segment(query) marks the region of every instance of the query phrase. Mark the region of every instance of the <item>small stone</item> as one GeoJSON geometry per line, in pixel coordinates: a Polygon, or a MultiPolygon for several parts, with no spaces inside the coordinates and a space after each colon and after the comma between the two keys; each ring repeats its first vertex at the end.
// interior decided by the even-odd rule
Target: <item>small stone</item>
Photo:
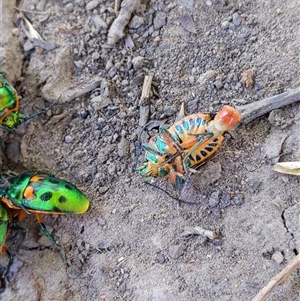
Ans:
{"type": "Polygon", "coordinates": [[[216,207],[219,203],[219,193],[220,192],[216,191],[212,193],[208,202],[210,207],[216,207]]]}
{"type": "Polygon", "coordinates": [[[24,51],[26,52],[31,50],[34,49],[34,46],[32,42],[28,39],[24,44],[23,47],[24,51]]]}
{"type": "Polygon", "coordinates": [[[15,36],[19,36],[20,34],[20,29],[19,28],[15,28],[12,30],[12,34],[15,36]]]}
{"type": "Polygon", "coordinates": [[[233,203],[236,205],[240,205],[244,203],[244,196],[240,194],[236,195],[235,195],[233,199],[233,203]]]}
{"type": "Polygon", "coordinates": [[[238,13],[233,13],[232,18],[233,23],[235,26],[239,26],[240,24],[240,18],[238,13]]]}
{"type": "Polygon", "coordinates": [[[130,152],[130,144],[128,140],[124,137],[122,137],[120,142],[118,144],[118,153],[119,157],[125,157],[129,158],[130,152]]]}
{"type": "Polygon", "coordinates": [[[206,1],[206,5],[208,6],[212,6],[212,2],[210,1],[206,1]]]}
{"type": "Polygon", "coordinates": [[[160,253],[159,252],[156,256],[156,258],[157,262],[161,264],[165,263],[166,259],[164,255],[160,253]]]}
{"type": "Polygon", "coordinates": [[[159,29],[165,25],[166,23],[166,17],[167,17],[165,13],[163,12],[157,12],[156,16],[154,17],[153,24],[155,30],[159,29]]]}
{"type": "Polygon", "coordinates": [[[132,18],[132,19],[128,25],[128,27],[132,29],[136,29],[140,27],[144,24],[144,20],[143,18],[136,15],[132,18]]]}
{"type": "Polygon", "coordinates": [[[277,251],[272,255],[272,256],[271,258],[277,263],[279,264],[283,262],[284,258],[283,254],[281,252],[277,251]]]}
{"type": "Polygon", "coordinates": [[[67,273],[70,278],[74,279],[78,277],[81,273],[81,271],[77,266],[73,265],[69,266],[67,269],[67,273]]]}
{"type": "Polygon", "coordinates": [[[71,143],[73,139],[73,137],[69,135],[65,136],[65,139],[64,139],[66,143],[71,143]]]}
{"type": "Polygon", "coordinates": [[[229,27],[229,22],[228,21],[224,21],[221,23],[221,27],[224,29],[228,29],[229,27]]]}
{"type": "Polygon", "coordinates": [[[89,4],[88,2],[86,6],[86,10],[92,10],[96,8],[99,4],[99,1],[97,0],[93,0],[89,2],[89,4]]]}
{"type": "Polygon", "coordinates": [[[183,255],[184,252],[186,248],[186,245],[185,244],[181,244],[179,245],[173,245],[169,247],[169,253],[168,253],[170,257],[174,258],[172,259],[177,259],[182,255],[183,255]]]}
{"type": "Polygon", "coordinates": [[[194,84],[195,82],[195,77],[193,76],[189,76],[189,80],[190,84],[194,84]]]}
{"type": "Polygon", "coordinates": [[[80,60],[78,61],[74,61],[74,63],[76,67],[76,68],[81,69],[83,69],[85,67],[85,63],[80,60]]]}
{"type": "Polygon", "coordinates": [[[222,88],[223,86],[222,82],[220,80],[216,80],[214,83],[214,85],[218,90],[222,88]]]}
{"type": "Polygon", "coordinates": [[[117,170],[116,164],[112,163],[110,165],[109,163],[107,170],[110,176],[111,175],[115,175],[116,174],[116,170],[117,170]]]}
{"type": "Polygon", "coordinates": [[[96,51],[92,53],[92,59],[95,60],[99,59],[100,57],[100,53],[97,51],[96,51]]]}
{"type": "Polygon", "coordinates": [[[208,70],[208,71],[200,75],[197,81],[197,83],[201,86],[205,86],[206,83],[216,77],[217,73],[215,70],[208,70]]]}
{"type": "Polygon", "coordinates": [[[220,208],[224,208],[230,205],[231,201],[230,200],[230,196],[228,192],[224,191],[221,196],[220,201],[220,208]]]}
{"type": "Polygon", "coordinates": [[[107,29],[108,27],[108,26],[104,20],[98,15],[92,15],[92,19],[95,25],[96,29],[107,29]]]}
{"type": "Polygon", "coordinates": [[[198,108],[198,99],[196,99],[189,101],[187,104],[188,112],[197,112],[198,108]]]}
{"type": "Polygon", "coordinates": [[[136,69],[134,70],[141,69],[143,67],[144,61],[144,57],[140,56],[138,56],[132,59],[133,68],[136,69]]]}
{"type": "Polygon", "coordinates": [[[171,107],[166,107],[163,112],[163,115],[169,117],[173,116],[177,111],[171,107]]]}
{"type": "Polygon", "coordinates": [[[91,103],[94,109],[96,110],[100,110],[106,107],[111,104],[111,99],[107,97],[103,97],[102,95],[98,96],[97,96],[91,99],[91,103]]]}
{"type": "Polygon", "coordinates": [[[72,3],[68,3],[65,7],[66,12],[69,12],[70,13],[74,11],[74,5],[72,3]]]}
{"type": "Polygon", "coordinates": [[[102,186],[104,187],[101,187],[97,190],[99,190],[99,193],[103,194],[107,192],[109,189],[110,188],[106,186],[102,186]]]}

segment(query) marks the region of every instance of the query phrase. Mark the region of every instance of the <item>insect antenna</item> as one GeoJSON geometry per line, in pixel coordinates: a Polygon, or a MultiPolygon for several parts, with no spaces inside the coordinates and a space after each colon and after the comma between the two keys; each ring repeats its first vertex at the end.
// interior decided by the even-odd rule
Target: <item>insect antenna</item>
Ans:
{"type": "Polygon", "coordinates": [[[56,101],[46,108],[27,117],[23,119],[20,123],[21,124],[22,124],[35,117],[46,113],[49,110],[55,105],[58,103],[62,95],[61,93],[59,97],[56,101]]]}
{"type": "Polygon", "coordinates": [[[174,200],[175,200],[180,204],[194,205],[198,203],[196,202],[190,202],[182,200],[173,196],[168,192],[162,188],[156,185],[149,182],[145,181],[145,183],[152,187],[153,187],[163,192],[168,195],[168,196],[174,200]]]}

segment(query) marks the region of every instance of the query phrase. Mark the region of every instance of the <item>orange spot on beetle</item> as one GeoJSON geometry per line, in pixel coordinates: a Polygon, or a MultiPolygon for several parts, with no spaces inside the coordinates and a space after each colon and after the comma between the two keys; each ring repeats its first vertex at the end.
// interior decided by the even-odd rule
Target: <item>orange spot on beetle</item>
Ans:
{"type": "Polygon", "coordinates": [[[45,177],[36,175],[32,177],[31,176],[30,182],[37,182],[43,180],[44,180],[45,177]]]}
{"type": "Polygon", "coordinates": [[[26,189],[25,189],[23,194],[24,198],[26,198],[28,200],[33,200],[35,198],[34,189],[32,186],[27,186],[26,189]]]}

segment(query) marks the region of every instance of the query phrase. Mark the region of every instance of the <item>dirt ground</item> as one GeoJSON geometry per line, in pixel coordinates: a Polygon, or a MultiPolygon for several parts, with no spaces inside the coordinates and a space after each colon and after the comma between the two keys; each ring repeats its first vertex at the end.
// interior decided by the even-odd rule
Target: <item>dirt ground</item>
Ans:
{"type": "MultiPolygon", "coordinates": [[[[214,158],[189,177],[177,193],[166,179],[149,179],[179,199],[197,203],[193,205],[180,204],[163,192],[148,185],[134,168],[141,125],[152,120],[162,120],[169,125],[174,123],[183,101],[188,114],[195,112],[217,112],[223,104],[244,105],[299,87],[299,40],[300,10],[298,1],[243,1],[219,0],[149,1],[136,7],[121,39],[108,45],[109,28],[115,19],[114,1],[99,0],[57,0],[49,1],[23,0],[22,10],[44,13],[24,13],[46,42],[54,46],[54,50],[45,50],[40,54],[21,31],[19,36],[10,36],[15,42],[6,44],[0,41],[7,52],[2,52],[1,65],[7,67],[14,85],[21,97],[21,111],[29,115],[58,101],[46,114],[30,120],[11,133],[2,132],[3,171],[42,170],[72,182],[91,199],[91,210],[84,215],[46,216],[44,221],[66,253],[66,263],[42,233],[31,214],[21,224],[27,234],[21,232],[15,243],[15,258],[6,288],[0,296],[0,300],[34,301],[39,300],[102,300],[159,301],[163,300],[208,301],[232,301],[249,300],[298,253],[300,248],[299,221],[299,177],[280,174],[272,171],[272,165],[278,161],[300,161],[300,122],[299,101],[241,126],[228,134],[222,147],[214,158]],[[151,104],[140,107],[143,78],[153,74],[151,104]],[[211,240],[200,235],[182,236],[187,227],[199,227],[217,232],[217,238],[211,240]],[[247,88],[240,82],[242,72],[255,67],[255,86],[247,88]],[[15,54],[16,60],[10,58],[10,52],[15,54]]],[[[269,301],[300,301],[300,275],[298,270],[269,297],[269,301]]],[[[12,8],[9,15],[2,13],[2,33],[9,25],[22,29],[19,19],[13,26],[15,12],[12,8]]],[[[143,133],[142,138],[144,142],[157,132],[157,127],[143,133]]],[[[18,4],[13,1],[3,1],[3,10],[18,4]]],[[[0,256],[1,267],[7,262],[6,254],[0,256]]]]}

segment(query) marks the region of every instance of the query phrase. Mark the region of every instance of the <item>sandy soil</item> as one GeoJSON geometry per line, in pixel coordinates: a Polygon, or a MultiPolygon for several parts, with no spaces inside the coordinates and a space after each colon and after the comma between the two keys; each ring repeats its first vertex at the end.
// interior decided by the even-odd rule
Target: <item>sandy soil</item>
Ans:
{"type": "MultiPolygon", "coordinates": [[[[35,117],[12,133],[2,133],[3,171],[43,170],[74,183],[91,199],[91,210],[82,216],[45,216],[45,222],[65,251],[67,259],[63,262],[58,252],[52,249],[51,243],[41,234],[33,215],[28,216],[21,224],[27,233],[20,233],[13,247],[16,254],[10,275],[10,281],[0,296],[1,300],[35,301],[40,300],[141,300],[232,301],[249,300],[299,252],[299,177],[279,174],[270,169],[277,161],[300,161],[299,129],[300,125],[299,102],[257,119],[249,124],[243,124],[226,136],[225,142],[216,156],[189,178],[177,193],[166,179],[150,180],[175,196],[196,205],[180,204],[161,191],[149,186],[134,168],[140,126],[151,120],[163,120],[170,125],[174,123],[183,101],[188,114],[195,112],[217,112],[223,104],[238,105],[250,103],[299,87],[299,1],[233,1],[229,0],[209,1],[188,0],[182,1],[149,1],[137,7],[121,39],[115,44],[107,45],[109,29],[115,17],[113,1],[98,0],[52,1],[23,0],[23,10],[46,12],[46,14],[24,13],[46,42],[58,47],[39,54],[22,33],[12,38],[19,43],[6,43],[5,34],[0,42],[3,49],[2,65],[12,73],[13,84],[21,96],[21,111],[28,115],[57,101],[56,105],[44,116],[35,117]],[[140,108],[143,77],[153,75],[152,93],[148,105],[140,108]],[[181,236],[187,227],[199,227],[217,232],[217,238],[212,240],[200,235],[181,236]],[[255,84],[247,89],[240,81],[242,72],[255,67],[255,84]],[[17,68],[6,53],[11,52],[23,58],[21,67],[17,68]]],[[[269,297],[269,301],[300,301],[299,271],[269,297]]],[[[10,16],[1,14],[2,30],[12,32],[8,26],[22,28],[18,20],[13,26],[14,10],[10,16]]],[[[157,127],[141,135],[144,142],[157,132],[157,127]]],[[[15,1],[3,1],[6,10],[15,1]]],[[[2,253],[0,262],[3,267],[7,259],[2,253]]]]}

